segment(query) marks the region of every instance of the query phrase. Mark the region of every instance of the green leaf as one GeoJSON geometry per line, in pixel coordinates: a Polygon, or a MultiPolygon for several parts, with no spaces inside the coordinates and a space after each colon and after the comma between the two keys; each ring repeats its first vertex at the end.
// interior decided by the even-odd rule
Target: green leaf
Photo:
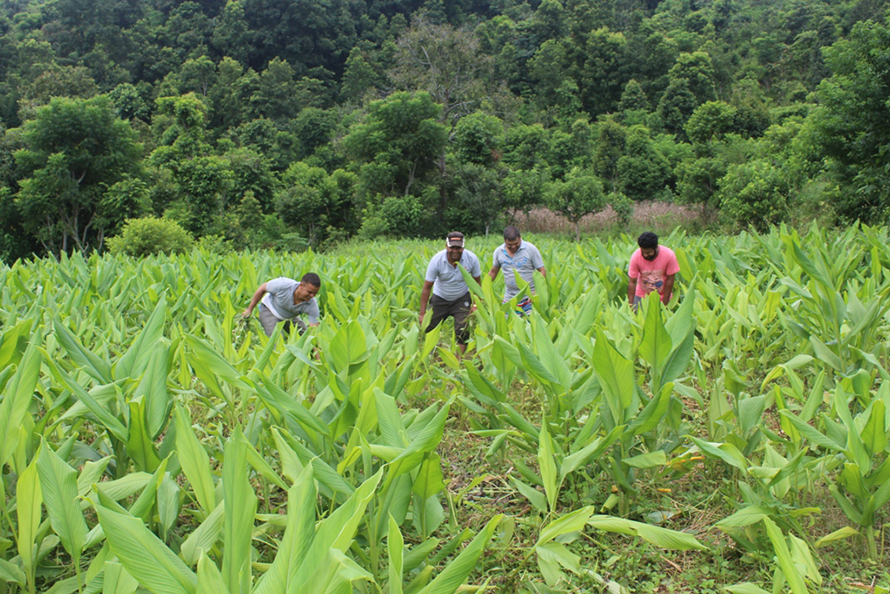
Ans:
{"type": "Polygon", "coordinates": [[[204,520],[183,542],[180,548],[180,555],[187,564],[192,565],[198,563],[202,552],[211,550],[218,540],[225,524],[225,502],[221,501],[217,506],[204,520]]]}
{"type": "Polygon", "coordinates": [[[457,557],[447,564],[438,576],[417,594],[453,594],[462,585],[484,551],[492,537],[495,530],[502,519],[504,515],[497,515],[489,521],[483,529],[457,557]]]}
{"type": "Polygon", "coordinates": [[[141,520],[130,515],[116,512],[99,505],[94,505],[112,550],[126,570],[144,587],[158,594],[195,594],[197,586],[197,576],[168,548],[153,534],[147,529],[141,520]]]}
{"type": "Polygon", "coordinates": [[[783,534],[776,524],[770,518],[766,517],[762,520],[766,528],[767,534],[773,546],[777,558],[778,564],[782,571],[786,579],[793,594],[808,594],[807,588],[800,573],[797,569],[795,565],[783,534]]]}
{"type": "Polygon", "coordinates": [[[582,531],[595,511],[593,506],[587,506],[569,513],[551,522],[546,526],[542,530],[538,540],[535,544],[536,547],[547,543],[560,536],[574,532],[582,531]]]}
{"type": "Polygon", "coordinates": [[[197,594],[230,594],[230,591],[221,573],[216,565],[206,554],[202,553],[198,565],[198,577],[197,594]]]}
{"type": "Polygon", "coordinates": [[[629,466],[643,469],[664,466],[667,464],[667,458],[663,450],[657,450],[655,451],[623,459],[622,462],[629,466]]]}
{"type": "Polygon", "coordinates": [[[539,446],[537,457],[541,477],[549,505],[551,510],[555,510],[559,494],[559,485],[557,481],[558,476],[556,464],[554,457],[554,445],[549,433],[545,416],[539,435],[539,446]]]}
{"type": "Polygon", "coordinates": [[[643,523],[607,516],[598,515],[590,517],[587,523],[592,527],[609,532],[637,535],[653,545],[663,548],[675,550],[707,550],[706,546],[700,543],[693,535],[643,523]]]}
{"type": "Polygon", "coordinates": [[[19,436],[17,431],[11,431],[7,429],[22,426],[36,387],[41,364],[41,357],[38,347],[32,342],[26,350],[18,367],[3,389],[3,397],[0,403],[0,427],[4,427],[4,434],[0,440],[0,469],[8,462],[10,457],[17,446],[19,436]]]}
{"type": "Polygon", "coordinates": [[[225,462],[223,470],[223,484],[225,496],[225,521],[224,540],[225,554],[223,559],[222,574],[231,592],[249,592],[251,581],[251,540],[257,506],[257,498],[248,480],[247,447],[240,428],[236,428],[225,447],[225,462]]]}
{"type": "Polygon", "coordinates": [[[725,589],[733,594],[774,594],[753,584],[746,582],[734,585],[726,586],[725,589]]]}
{"type": "Polygon", "coordinates": [[[398,525],[390,514],[389,519],[388,527],[387,548],[389,557],[388,576],[389,594],[402,594],[403,557],[404,551],[404,541],[398,525]]]}
{"type": "Polygon", "coordinates": [[[625,419],[625,411],[631,404],[634,392],[634,383],[633,364],[614,348],[608,340],[602,330],[598,326],[596,342],[594,346],[593,366],[600,381],[606,400],[616,424],[623,424],[625,419]]]}
{"type": "Polygon", "coordinates": [[[441,492],[445,487],[441,466],[441,460],[438,454],[433,452],[426,455],[420,467],[413,485],[413,492],[423,501],[441,492]]]}
{"type": "Polygon", "coordinates": [[[651,303],[647,310],[646,317],[643,327],[643,334],[639,349],[640,356],[650,365],[653,381],[653,391],[659,390],[662,382],[661,377],[668,356],[671,352],[673,345],[671,337],[665,328],[662,319],[662,307],[660,303],[651,303]]]}
{"type": "Polygon", "coordinates": [[[523,496],[525,496],[533,506],[536,509],[545,514],[548,510],[548,503],[545,495],[533,487],[513,477],[509,477],[511,482],[523,496]]]}
{"type": "Polygon", "coordinates": [[[212,471],[208,454],[195,435],[187,410],[178,405],[175,410],[176,444],[179,460],[184,473],[190,484],[198,503],[205,512],[209,512],[216,507],[215,489],[212,476],[212,471]]]}
{"type": "Polygon", "coordinates": [[[37,458],[37,466],[43,498],[53,529],[72,558],[75,564],[79,562],[86,538],[87,528],[78,500],[77,481],[77,472],[57,455],[46,442],[42,442],[40,452],[37,458]]]}
{"type": "Polygon", "coordinates": [[[36,563],[35,554],[36,537],[41,517],[41,507],[43,500],[36,459],[19,476],[16,487],[16,508],[18,532],[16,543],[27,576],[32,580],[36,563]]]}
{"type": "Polygon", "coordinates": [[[107,384],[112,382],[111,366],[105,361],[84,347],[80,341],[62,322],[58,316],[53,317],[53,328],[58,341],[78,368],[84,371],[101,384],[107,384]]]}
{"type": "Polygon", "coordinates": [[[118,359],[113,370],[115,380],[128,379],[135,379],[143,374],[153,353],[162,340],[163,336],[163,326],[166,319],[166,298],[162,296],[144,325],[123,356],[118,359]]]}

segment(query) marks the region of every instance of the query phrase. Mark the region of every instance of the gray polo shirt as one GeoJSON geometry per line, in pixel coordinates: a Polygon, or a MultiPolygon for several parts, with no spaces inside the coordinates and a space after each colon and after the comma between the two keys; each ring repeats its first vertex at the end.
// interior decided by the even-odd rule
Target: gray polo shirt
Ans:
{"type": "MultiPolygon", "coordinates": [[[[458,267],[448,263],[447,250],[442,250],[432,257],[427,268],[425,280],[434,283],[432,292],[441,298],[450,301],[454,301],[466,294],[469,289],[458,267]]],[[[472,277],[477,278],[481,276],[481,268],[477,256],[472,252],[465,249],[462,254],[459,264],[464,267],[472,277]]]]}
{"type": "Polygon", "coordinates": [[[537,247],[528,242],[522,240],[520,246],[512,257],[510,256],[506,248],[505,244],[501,244],[493,253],[493,266],[501,268],[505,281],[505,301],[512,299],[520,292],[515,277],[515,272],[519,273],[520,277],[530,284],[532,292],[534,289],[533,274],[535,270],[544,266],[543,259],[537,247]]]}
{"type": "Polygon", "coordinates": [[[266,293],[262,299],[262,304],[274,315],[282,320],[292,319],[304,313],[308,316],[309,324],[317,324],[320,312],[316,298],[313,297],[307,301],[295,304],[293,300],[293,293],[301,283],[286,277],[280,277],[266,282],[266,293]]]}

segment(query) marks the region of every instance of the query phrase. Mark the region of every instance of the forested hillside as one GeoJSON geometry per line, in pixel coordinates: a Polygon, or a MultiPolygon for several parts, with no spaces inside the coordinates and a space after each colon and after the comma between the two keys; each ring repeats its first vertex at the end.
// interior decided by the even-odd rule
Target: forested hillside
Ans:
{"type": "Polygon", "coordinates": [[[628,217],[635,200],[656,199],[703,206],[729,227],[765,227],[778,221],[884,222],[890,207],[890,39],[889,2],[817,0],[528,0],[229,0],[1,0],[0,9],[0,257],[5,260],[36,254],[105,249],[107,239],[120,233],[127,219],[164,216],[200,239],[237,248],[322,246],[356,235],[434,236],[454,227],[478,234],[533,206],[544,205],[574,222],[611,204],[620,217],[628,217]]]}

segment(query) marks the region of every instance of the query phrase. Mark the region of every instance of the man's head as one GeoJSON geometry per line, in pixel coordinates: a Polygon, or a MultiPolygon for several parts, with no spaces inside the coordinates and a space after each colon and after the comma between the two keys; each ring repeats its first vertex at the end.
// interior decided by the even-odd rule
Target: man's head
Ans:
{"type": "Polygon", "coordinates": [[[294,293],[295,302],[304,302],[309,300],[317,294],[320,288],[321,281],[319,276],[315,273],[306,273],[301,279],[299,285],[294,293]]]}
{"type": "Polygon", "coordinates": [[[460,232],[455,231],[448,233],[446,239],[446,246],[448,259],[452,262],[455,262],[460,260],[464,247],[464,241],[465,243],[464,235],[460,232]]]}
{"type": "Polygon", "coordinates": [[[638,244],[640,248],[642,257],[649,261],[653,260],[657,257],[658,251],[658,238],[656,234],[651,232],[643,232],[638,239],[638,244]]]}
{"type": "Polygon", "coordinates": [[[511,225],[505,228],[503,233],[505,246],[511,254],[515,253],[521,245],[521,240],[520,233],[517,227],[511,225]]]}

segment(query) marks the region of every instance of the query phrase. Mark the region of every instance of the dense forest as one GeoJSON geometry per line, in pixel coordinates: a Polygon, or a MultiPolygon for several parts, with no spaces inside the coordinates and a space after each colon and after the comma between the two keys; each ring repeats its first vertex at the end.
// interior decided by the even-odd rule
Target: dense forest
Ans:
{"type": "Polygon", "coordinates": [[[237,0],[0,0],[0,259],[105,249],[130,219],[155,217],[205,242],[238,248],[326,246],[353,236],[437,236],[454,227],[478,235],[535,206],[545,206],[572,222],[612,205],[620,220],[632,214],[634,201],[652,199],[698,205],[720,226],[763,228],[780,221],[843,224],[851,221],[884,222],[890,210],[890,2],[871,0],[237,0]]]}

